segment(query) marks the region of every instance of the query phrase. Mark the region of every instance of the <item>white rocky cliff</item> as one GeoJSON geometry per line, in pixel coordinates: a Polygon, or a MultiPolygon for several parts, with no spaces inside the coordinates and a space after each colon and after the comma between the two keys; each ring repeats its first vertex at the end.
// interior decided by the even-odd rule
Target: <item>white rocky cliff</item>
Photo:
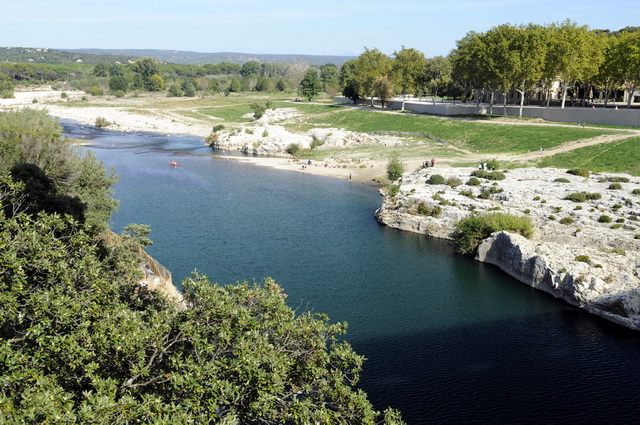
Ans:
{"type": "Polygon", "coordinates": [[[529,216],[534,223],[535,233],[532,239],[505,232],[496,232],[483,242],[478,249],[477,260],[493,264],[520,281],[597,315],[630,328],[640,330],[640,229],[640,181],[634,177],[611,173],[593,174],[587,178],[572,175],[558,169],[518,169],[505,172],[506,179],[497,182],[478,178],[479,182],[470,182],[473,168],[428,168],[403,176],[396,194],[392,195],[383,189],[383,205],[376,213],[377,220],[389,226],[435,237],[449,239],[456,222],[470,214],[496,211],[529,216]],[[578,203],[563,198],[576,192],[599,194],[600,198],[578,203]],[[426,183],[432,174],[440,174],[453,185],[426,183]],[[438,209],[439,214],[425,215],[417,212],[421,204],[423,213],[438,209]],[[457,180],[463,184],[455,186],[457,180]],[[616,184],[611,181],[624,180],[616,184]]]}

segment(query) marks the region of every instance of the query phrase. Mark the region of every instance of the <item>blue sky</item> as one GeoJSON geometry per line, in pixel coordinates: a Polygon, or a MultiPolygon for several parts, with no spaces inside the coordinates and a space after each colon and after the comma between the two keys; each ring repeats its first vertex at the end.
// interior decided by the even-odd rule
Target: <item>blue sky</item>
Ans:
{"type": "Polygon", "coordinates": [[[618,30],[626,26],[640,26],[640,2],[636,0],[588,0],[576,1],[554,0],[451,0],[447,1],[417,0],[322,0],[313,2],[282,0],[99,0],[30,0],[24,3],[7,1],[0,16],[0,46],[64,48],[143,48],[205,52],[225,52],[338,55],[358,55],[366,47],[379,49],[389,55],[403,46],[416,48],[429,57],[447,54],[468,31],[483,32],[494,26],[506,23],[516,24],[561,22],[568,19],[591,28],[618,30]]]}

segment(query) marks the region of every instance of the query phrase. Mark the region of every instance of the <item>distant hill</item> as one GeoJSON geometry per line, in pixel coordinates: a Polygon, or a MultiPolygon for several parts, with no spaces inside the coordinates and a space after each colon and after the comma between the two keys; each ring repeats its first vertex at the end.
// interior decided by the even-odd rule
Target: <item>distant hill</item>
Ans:
{"type": "Polygon", "coordinates": [[[0,47],[0,63],[20,63],[24,62],[44,64],[65,64],[80,63],[95,64],[101,62],[117,62],[124,63],[135,60],[137,58],[130,54],[94,54],[77,51],[71,51],[43,48],[4,47],[0,47]]]}
{"type": "Polygon", "coordinates": [[[223,62],[229,62],[241,64],[251,60],[255,60],[264,63],[291,63],[300,58],[304,58],[312,65],[321,65],[332,63],[338,66],[351,59],[355,59],[354,56],[310,55],[296,54],[256,54],[231,52],[205,53],[187,51],[167,50],[141,49],[71,49],[70,52],[82,53],[96,55],[124,56],[129,57],[133,56],[138,57],[152,57],[161,62],[177,64],[191,64],[202,65],[208,63],[213,64],[223,62]]]}

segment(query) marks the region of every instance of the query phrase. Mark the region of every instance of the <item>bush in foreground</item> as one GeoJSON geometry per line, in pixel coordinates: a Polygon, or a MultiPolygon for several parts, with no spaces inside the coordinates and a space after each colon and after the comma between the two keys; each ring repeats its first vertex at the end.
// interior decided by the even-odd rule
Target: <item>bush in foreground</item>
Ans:
{"type": "MultiPolygon", "coordinates": [[[[266,278],[262,284],[243,283],[224,287],[212,284],[202,275],[183,281],[184,309],[158,292],[137,284],[142,277],[140,258],[127,241],[110,246],[86,233],[69,217],[19,214],[11,219],[0,215],[0,241],[12,241],[0,250],[0,297],[3,306],[0,315],[0,406],[0,423],[47,423],[54,418],[65,418],[64,423],[148,423],[301,424],[322,423],[381,424],[382,415],[374,410],[363,391],[353,389],[358,380],[363,360],[341,337],[347,325],[341,323],[330,324],[326,315],[294,312],[285,302],[286,296],[274,281],[266,278]]],[[[384,423],[402,424],[398,412],[386,411],[384,423]]]]}
{"type": "Polygon", "coordinates": [[[491,213],[480,215],[471,215],[459,221],[456,225],[456,229],[451,235],[455,249],[459,253],[472,256],[476,254],[479,244],[494,232],[501,231],[506,231],[519,234],[529,238],[533,235],[533,225],[529,217],[519,216],[502,213],[491,213]]]}

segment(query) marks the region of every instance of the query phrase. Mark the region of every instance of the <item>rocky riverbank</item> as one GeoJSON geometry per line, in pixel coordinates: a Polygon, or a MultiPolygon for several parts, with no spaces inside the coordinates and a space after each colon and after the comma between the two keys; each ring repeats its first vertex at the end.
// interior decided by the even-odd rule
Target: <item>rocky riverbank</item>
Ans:
{"type": "MultiPolygon", "coordinates": [[[[397,187],[382,189],[383,204],[376,214],[377,219],[388,226],[440,238],[449,239],[457,221],[473,213],[500,212],[530,216],[536,231],[532,239],[498,231],[480,245],[476,259],[497,266],[520,281],[597,315],[632,329],[640,330],[640,216],[640,179],[625,175],[608,173],[595,174],[585,177],[568,174],[567,170],[527,168],[504,171],[504,180],[473,179],[471,175],[473,168],[428,168],[403,175],[397,187]],[[585,193],[588,199],[578,203],[565,198],[577,193],[585,193]],[[431,184],[427,182],[442,181],[434,174],[441,175],[446,184],[431,184]]],[[[573,195],[578,201],[582,196],[573,195]]]]}

